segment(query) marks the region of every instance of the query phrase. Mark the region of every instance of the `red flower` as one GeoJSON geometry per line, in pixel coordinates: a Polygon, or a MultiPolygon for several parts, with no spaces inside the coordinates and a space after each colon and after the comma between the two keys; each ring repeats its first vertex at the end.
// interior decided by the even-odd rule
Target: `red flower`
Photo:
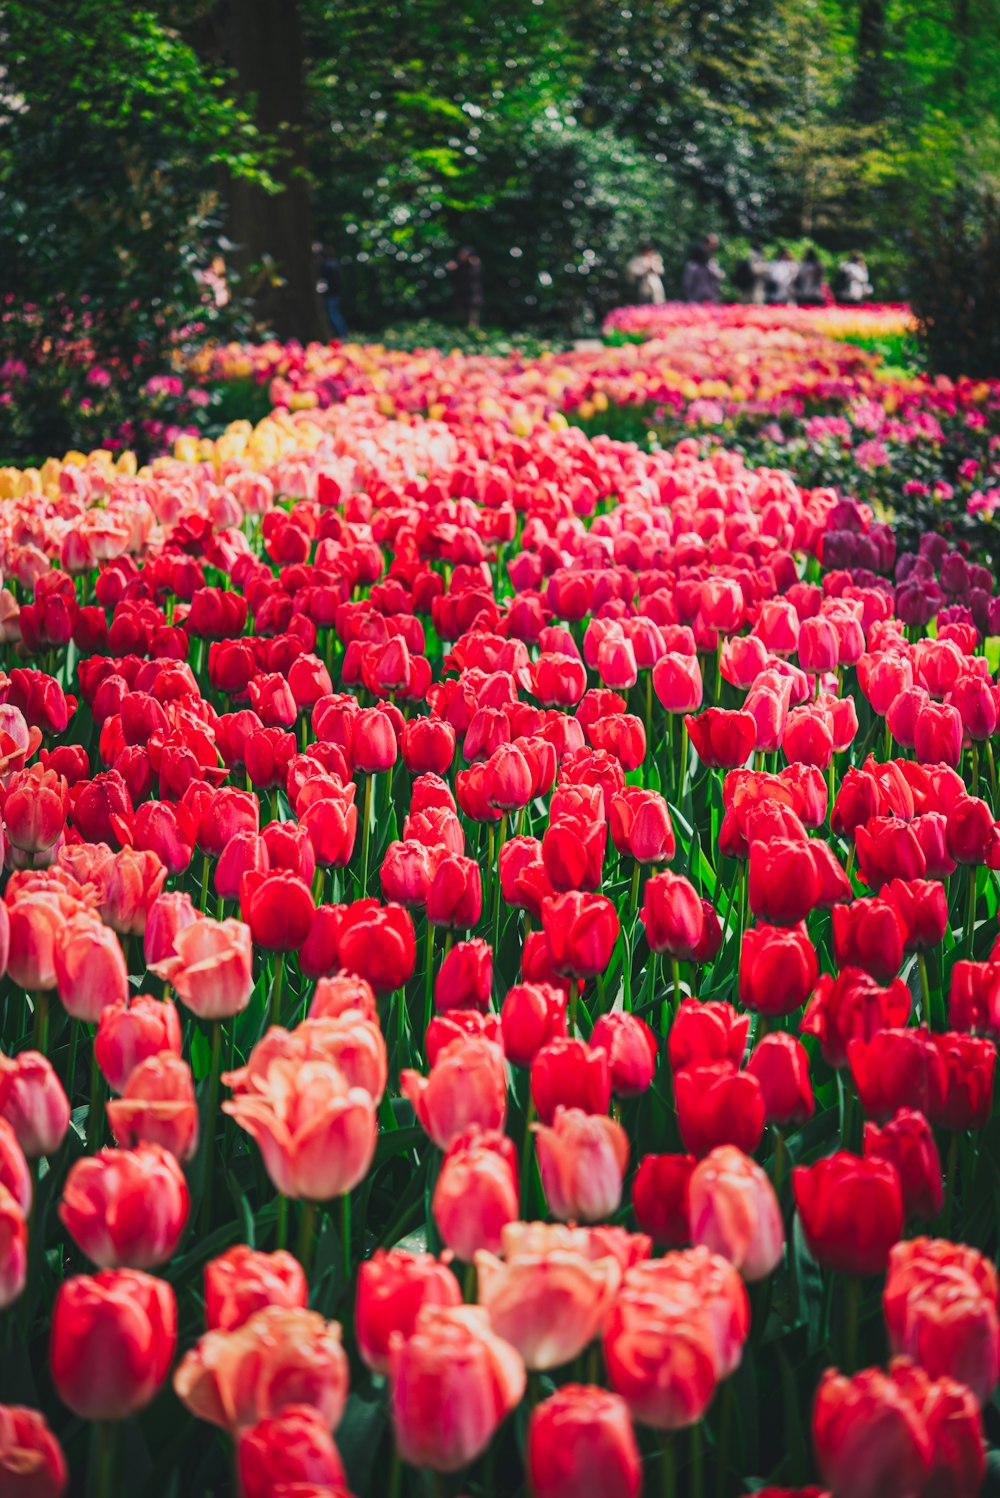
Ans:
{"type": "Polygon", "coordinates": [[[745,764],[755,747],[757,736],[757,725],[753,715],[745,711],[730,711],[717,708],[709,708],[696,717],[687,715],[684,720],[689,736],[701,762],[708,767],[732,768],[745,764]]]}
{"type": "Polygon", "coordinates": [[[808,1167],[796,1167],[793,1172],[794,1195],[807,1245],[817,1261],[843,1273],[864,1276],[880,1274],[886,1266],[892,1245],[901,1238],[903,1227],[903,1200],[899,1173],[890,1162],[874,1158],[863,1160],[842,1150],[808,1167]]]}
{"type": "Polygon", "coordinates": [[[687,1066],[675,1074],[674,1087],[678,1126],[682,1142],[687,1150],[700,1158],[721,1144],[733,1144],[750,1155],[760,1142],[765,1122],[764,1094],[758,1079],[747,1072],[738,1071],[733,1062],[727,1060],[687,1066]]]}

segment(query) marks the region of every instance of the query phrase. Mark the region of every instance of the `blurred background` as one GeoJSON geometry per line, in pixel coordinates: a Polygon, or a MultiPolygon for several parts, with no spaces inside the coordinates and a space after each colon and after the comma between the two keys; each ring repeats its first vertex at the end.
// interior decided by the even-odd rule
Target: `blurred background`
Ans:
{"type": "MultiPolygon", "coordinates": [[[[911,300],[926,332],[921,358],[933,368],[976,375],[1000,370],[1000,222],[994,194],[1000,177],[1000,0],[550,0],[171,0],[140,6],[120,0],[4,0],[0,12],[0,365],[70,347],[79,335],[114,362],[115,379],[164,369],[164,352],[182,335],[329,338],[323,267],[339,280],[340,307],[352,333],[430,343],[454,305],[450,265],[459,245],[473,246],[481,263],[483,326],[531,339],[584,337],[630,295],[624,269],[639,243],[650,239],[663,257],[666,297],[679,295],[683,265],[696,238],[719,235],[718,262],[731,279],[755,243],[765,255],[815,246],[828,273],[850,252],[863,252],[877,301],[911,300]]],[[[456,327],[454,337],[475,346],[485,335],[456,327]]]]}

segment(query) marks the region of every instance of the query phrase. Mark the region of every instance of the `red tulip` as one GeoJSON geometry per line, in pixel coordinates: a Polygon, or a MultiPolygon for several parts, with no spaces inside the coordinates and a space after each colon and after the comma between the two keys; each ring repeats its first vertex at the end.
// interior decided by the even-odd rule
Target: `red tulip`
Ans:
{"type": "Polygon", "coordinates": [[[751,713],[743,711],[729,711],[712,707],[695,717],[689,716],[684,720],[690,739],[702,764],[708,767],[729,769],[746,763],[754,749],[757,737],[757,724],[751,713]]]}
{"type": "Polygon", "coordinates": [[[943,1104],[931,1121],[945,1128],[960,1130],[978,1130],[985,1127],[991,1115],[996,1057],[996,1048],[993,1041],[952,1032],[932,1037],[945,1067],[945,1094],[943,1104]]]}
{"type": "Polygon", "coordinates": [[[612,902],[603,895],[571,891],[543,901],[542,922],[552,962],[557,971],[584,978],[602,974],[608,966],[619,929],[618,917],[612,902]]]}
{"type": "Polygon", "coordinates": [[[619,1097],[638,1096],[649,1088],[654,1077],[659,1050],[659,1041],[651,1029],[641,1019],[627,1012],[616,1012],[598,1017],[591,1035],[591,1046],[606,1050],[610,1066],[612,1090],[619,1097]]]}
{"type": "Polygon", "coordinates": [[[557,1106],[569,1107],[596,1114],[607,1113],[610,1104],[611,1090],[610,1060],[606,1051],[591,1046],[579,1039],[559,1037],[544,1045],[536,1054],[531,1064],[531,1096],[536,1112],[544,1124],[553,1122],[557,1106]]]}
{"type": "Polygon", "coordinates": [[[124,1267],[149,1270],[167,1262],[176,1250],[188,1219],[189,1197],[184,1177],[174,1156],[158,1145],[146,1144],[134,1150],[106,1149],[77,1161],[68,1173],[59,1207],[59,1218],[83,1254],[100,1268],[124,1267]]]}
{"type": "Polygon", "coordinates": [[[783,1127],[799,1127],[813,1115],[814,1099],[809,1073],[809,1058],[802,1043],[786,1032],[777,1031],[763,1036],[755,1047],[747,1063],[746,1071],[757,1078],[763,1094],[766,1121],[783,1127]]]}
{"type": "Polygon", "coordinates": [[[439,1013],[454,1009],[475,1009],[485,1013],[489,1006],[492,982],[493,958],[492,948],[484,939],[477,938],[469,941],[456,943],[446,955],[435,979],[434,990],[435,1007],[439,1013]]]}
{"type": "Polygon", "coordinates": [[[288,1252],[263,1253],[240,1244],[205,1265],[204,1277],[206,1329],[229,1331],[241,1326],[257,1312],[271,1305],[289,1308],[307,1306],[308,1286],[305,1275],[298,1261],[288,1252]]]}
{"type": "Polygon", "coordinates": [[[943,1206],[943,1189],[941,1164],[933,1133],[926,1118],[921,1112],[903,1107],[880,1129],[875,1123],[866,1123],[864,1131],[864,1157],[888,1160],[899,1172],[906,1220],[930,1221],[937,1216],[943,1206]]]}
{"type": "Polygon", "coordinates": [[[487,1312],[477,1307],[424,1305],[409,1338],[396,1332],[390,1342],[391,1415],[397,1448],[405,1462],[439,1472],[456,1472],[470,1464],[488,1447],[504,1417],[520,1402],[527,1381],[523,1362],[515,1350],[490,1330],[487,1312]]]}
{"type": "Polygon", "coordinates": [[[909,1019],[913,996],[901,979],[894,979],[887,988],[880,988],[869,974],[857,968],[845,968],[835,979],[826,974],[820,978],[800,1025],[801,1032],[816,1035],[820,1040],[824,1058],[830,1065],[839,1068],[847,1064],[849,1043],[854,1038],[868,1039],[883,1029],[904,1027],[909,1019]]]}
{"type": "Polygon", "coordinates": [[[934,1378],[948,1376],[967,1386],[981,1405],[989,1401],[1000,1375],[1000,1323],[998,1319],[996,1274],[991,1264],[974,1250],[942,1241],[919,1238],[898,1244],[890,1256],[883,1302],[891,1350],[911,1357],[934,1378]]]}
{"type": "Polygon", "coordinates": [[[321,1492],[334,1498],[345,1493],[343,1467],[324,1418],[318,1411],[306,1405],[288,1405],[276,1416],[261,1421],[240,1433],[237,1450],[237,1464],[242,1498],[273,1498],[273,1494],[291,1491],[303,1494],[321,1492]]]}
{"type": "Polygon", "coordinates": [[[835,962],[840,969],[851,967],[861,968],[881,983],[889,983],[898,973],[902,963],[907,931],[895,907],[882,899],[873,897],[856,900],[852,905],[835,907],[832,913],[835,962]]]}
{"type": "Polygon", "coordinates": [[[251,928],[240,921],[229,919],[222,921],[202,918],[178,931],[174,940],[174,955],[155,965],[155,971],[172,985],[184,1005],[201,1018],[211,1020],[228,1018],[243,1011],[249,1003],[253,988],[251,928]]]}
{"type": "Polygon", "coordinates": [[[658,1243],[671,1247],[689,1243],[691,1235],[688,1196],[690,1177],[696,1163],[694,1155],[651,1155],[644,1156],[638,1167],[633,1184],[633,1209],[639,1226],[658,1243]]]}
{"type": "Polygon", "coordinates": [[[642,1484],[641,1461],[626,1404],[617,1395],[595,1387],[568,1384],[533,1408],[528,1428],[526,1462],[532,1489],[537,1498],[637,1498],[642,1484]]]}
{"type": "Polygon", "coordinates": [[[907,1498],[925,1492],[934,1452],[925,1426],[910,1402],[890,1378],[877,1369],[866,1369],[851,1379],[829,1368],[820,1382],[813,1411],[813,1436],[820,1472],[836,1498],[907,1498]]]}
{"type": "Polygon", "coordinates": [[[12,1127],[20,1147],[29,1160],[54,1154],[62,1144],[70,1125],[70,1105],[61,1084],[48,1059],[36,1051],[23,1051],[12,1057],[0,1056],[0,1114],[12,1127]]]}
{"type": "Polygon", "coordinates": [[[12,1498],[64,1498],[68,1485],[68,1471],[62,1449],[40,1412],[23,1407],[0,1405],[0,1491],[12,1498]]]}
{"type": "Polygon", "coordinates": [[[412,919],[407,911],[397,904],[382,906],[374,899],[362,899],[346,907],[343,913],[337,936],[338,953],[342,966],[352,973],[367,980],[376,991],[385,993],[403,987],[413,973],[415,961],[415,936],[412,919]]]}
{"type": "Polygon", "coordinates": [[[432,925],[462,929],[467,929],[477,925],[482,913],[482,888],[479,864],[475,860],[457,855],[447,855],[438,861],[427,896],[427,918],[432,925]]]}
{"type": "Polygon", "coordinates": [[[50,1367],[59,1398],[82,1420],[123,1420],[146,1406],[159,1391],[173,1362],[177,1339],[175,1298],[168,1283],[133,1269],[108,1269],[92,1277],[81,1275],[63,1281],[56,1294],[52,1320],[50,1367]],[[94,1348],[100,1348],[100,1357],[95,1359],[94,1348]]]}
{"type": "Polygon", "coordinates": [[[645,887],[644,900],[640,914],[650,947],[653,952],[665,952],[682,960],[693,957],[704,934],[704,917],[700,898],[688,880],[682,876],[668,871],[650,877],[645,887]]]}
{"type": "Polygon", "coordinates": [[[899,1174],[890,1162],[873,1158],[862,1160],[842,1150],[808,1167],[796,1167],[793,1172],[793,1189],[803,1231],[811,1253],[819,1262],[843,1273],[864,1276],[878,1274],[885,1268],[892,1245],[898,1241],[903,1231],[903,1201],[899,1174]]]}
{"type": "Polygon", "coordinates": [[[530,1066],[538,1052],[550,1041],[566,1037],[566,1017],[567,995],[561,990],[545,983],[525,983],[512,986],[505,996],[501,1012],[503,1047],[508,1060],[517,1066],[530,1066]]]}
{"type": "Polygon", "coordinates": [[[730,1060],[687,1066],[675,1074],[674,1084],[678,1126],[684,1147],[699,1158],[720,1144],[735,1144],[746,1153],[752,1153],[759,1142],[763,1131],[765,1114],[763,1093],[757,1078],[746,1072],[740,1072],[730,1060]]]}
{"type": "Polygon", "coordinates": [[[675,1073],[688,1066],[703,1066],[727,1060],[739,1068],[745,1052],[750,1022],[748,1015],[739,1015],[731,1005],[721,1001],[700,1001],[692,997],[682,1001],[675,1014],[668,1042],[668,1052],[671,1068],[675,1073]]]}
{"type": "Polygon", "coordinates": [[[907,881],[895,878],[881,888],[881,897],[895,908],[906,928],[905,951],[928,950],[941,943],[948,924],[948,913],[945,887],[936,880],[912,879],[907,881]]]}
{"type": "Polygon", "coordinates": [[[405,1339],[412,1335],[420,1309],[426,1305],[453,1307],[463,1303],[459,1283],[452,1271],[431,1254],[377,1249],[371,1258],[364,1260],[358,1272],[355,1326],[359,1353],[372,1372],[386,1374],[390,1366],[389,1349],[394,1333],[405,1339]]]}
{"type": "Polygon", "coordinates": [[[806,1001],[818,978],[818,957],[804,927],[786,928],[758,925],[745,932],[740,957],[739,980],[741,1002],[745,1007],[767,1015],[786,1015],[792,1013],[806,1001]]]}

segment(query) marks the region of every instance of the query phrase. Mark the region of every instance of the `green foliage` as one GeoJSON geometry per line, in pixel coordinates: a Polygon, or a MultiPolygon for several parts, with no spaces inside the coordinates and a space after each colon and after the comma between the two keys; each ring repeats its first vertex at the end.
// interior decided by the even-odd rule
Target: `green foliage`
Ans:
{"type": "Polygon", "coordinates": [[[996,377],[1000,363],[1000,201],[988,194],[960,190],[935,204],[927,226],[914,233],[910,277],[912,301],[930,369],[952,376],[996,377]]]}

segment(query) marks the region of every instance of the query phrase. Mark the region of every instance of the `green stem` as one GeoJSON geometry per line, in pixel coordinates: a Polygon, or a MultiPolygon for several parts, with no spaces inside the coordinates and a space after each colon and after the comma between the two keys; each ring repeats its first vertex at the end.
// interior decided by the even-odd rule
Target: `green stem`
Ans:
{"type": "Polygon", "coordinates": [[[727,1482],[729,1461],[728,1456],[734,1417],[734,1392],[733,1381],[731,1377],[724,1381],[721,1392],[721,1412],[720,1425],[716,1445],[716,1498],[724,1498],[727,1482]]]}
{"type": "Polygon", "coordinates": [[[365,795],[363,819],[360,889],[362,899],[367,895],[368,881],[370,829],[374,778],[370,773],[365,778],[365,795]]]}
{"type": "Polygon", "coordinates": [[[284,953],[279,951],[276,955],[272,982],[270,1024],[280,1025],[285,959],[284,953]]]}
{"type": "Polygon", "coordinates": [[[116,1490],[115,1483],[120,1425],[114,1421],[102,1421],[94,1425],[94,1438],[96,1445],[96,1498],[115,1498],[116,1490]]]}
{"type": "Polygon", "coordinates": [[[668,1432],[661,1432],[661,1498],[676,1498],[677,1492],[677,1471],[676,1448],[672,1434],[668,1432]]]}
{"type": "Polygon", "coordinates": [[[34,995],[33,1034],[33,1041],[34,1049],[44,1055],[47,1051],[49,1020],[50,994],[46,991],[39,991],[34,995]]]}
{"type": "Polygon", "coordinates": [[[287,1242],[288,1199],[284,1194],[279,1194],[277,1200],[276,1229],[276,1236],[275,1249],[284,1251],[287,1242]]]}
{"type": "Polygon", "coordinates": [[[973,953],[973,942],[975,918],[977,868],[973,863],[968,869],[968,893],[965,938],[966,958],[972,961],[973,953]]]}
{"type": "Polygon", "coordinates": [[[75,1089],[75,1078],[80,1026],[81,1022],[73,1017],[70,1022],[70,1034],[69,1053],[66,1077],[66,1089],[68,1099],[72,1108],[75,1089]]]}
{"type": "Polygon", "coordinates": [[[403,1464],[397,1447],[393,1444],[387,1491],[387,1498],[401,1498],[403,1473],[403,1464]]]}
{"type": "Polygon", "coordinates": [[[104,1113],[103,1109],[104,1091],[104,1079],[99,1068],[96,1055],[96,1048],[93,1050],[91,1068],[91,1084],[87,1134],[88,1150],[95,1151],[101,1147],[104,1130],[104,1113]]]}
{"type": "Polygon", "coordinates": [[[200,903],[199,907],[203,914],[207,912],[207,898],[210,868],[210,857],[206,852],[203,858],[200,899],[200,903]]]}
{"type": "Polygon", "coordinates": [[[673,1010],[676,1014],[676,1010],[681,1001],[680,988],[680,963],[678,958],[672,954],[671,961],[672,983],[673,1010]]]}
{"type": "Polygon", "coordinates": [[[202,1194],[200,1219],[202,1237],[206,1236],[210,1230],[212,1210],[212,1190],[214,1153],[221,1059],[222,1023],[217,1019],[212,1025],[211,1055],[203,1147],[204,1152],[203,1163],[202,1194]]]}
{"type": "Polygon", "coordinates": [[[650,668],[646,674],[646,697],[645,720],[646,738],[647,746],[650,746],[652,742],[652,734],[651,730],[652,720],[652,700],[653,696],[652,679],[652,669],[650,668]]]}
{"type": "Polygon", "coordinates": [[[297,1257],[307,1278],[310,1272],[314,1243],[317,1212],[317,1203],[310,1201],[303,1201],[300,1206],[298,1246],[297,1244],[297,1257]]]}
{"type": "Polygon", "coordinates": [[[634,923],[638,909],[641,871],[641,864],[637,860],[634,865],[632,878],[629,907],[629,922],[630,930],[634,923]]]}
{"type": "Polygon", "coordinates": [[[342,1265],[345,1285],[350,1283],[352,1268],[351,1245],[351,1200],[350,1193],[346,1192],[341,1199],[341,1228],[342,1250],[342,1265]]]}
{"type": "Polygon", "coordinates": [[[892,739],[890,728],[887,719],[884,728],[884,761],[887,762],[891,759],[892,739]]]}
{"type": "Polygon", "coordinates": [[[703,1430],[702,1422],[698,1421],[690,1428],[690,1481],[688,1491],[691,1498],[703,1498],[704,1486],[703,1430]]]}
{"type": "Polygon", "coordinates": [[[971,778],[970,795],[974,797],[978,795],[980,772],[980,764],[979,747],[977,742],[973,740],[971,746],[971,778]]]}
{"type": "Polygon", "coordinates": [[[994,815],[996,815],[1000,798],[998,794],[998,786],[996,764],[991,740],[986,739],[986,748],[992,794],[992,804],[994,815]]]}
{"type": "Polygon", "coordinates": [[[932,1004],[926,957],[925,952],[921,949],[917,953],[922,993],[922,1006],[924,1023],[931,1029],[935,1028],[935,1017],[932,1010],[932,1004]]]}
{"type": "Polygon", "coordinates": [[[532,1138],[533,1140],[532,1125],[536,1115],[533,1100],[529,1097],[526,1114],[520,1166],[520,1189],[522,1214],[527,1215],[530,1176],[532,1138]]]}

